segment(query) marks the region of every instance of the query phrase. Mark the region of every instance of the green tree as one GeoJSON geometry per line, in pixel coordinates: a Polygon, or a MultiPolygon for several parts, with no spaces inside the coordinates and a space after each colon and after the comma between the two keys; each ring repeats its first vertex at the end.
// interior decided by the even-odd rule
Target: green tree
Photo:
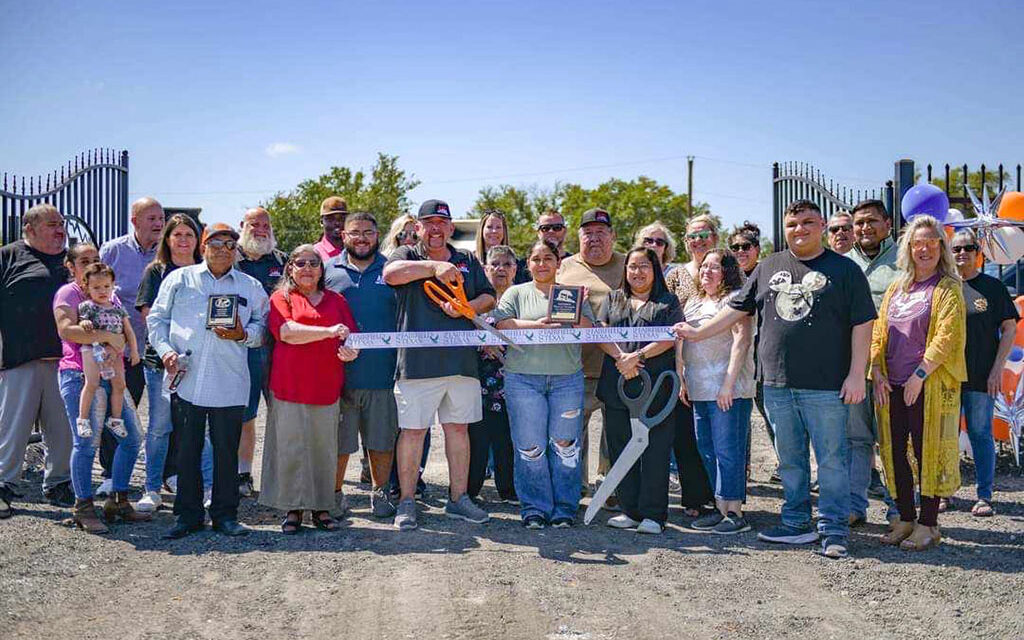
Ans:
{"type": "Polygon", "coordinates": [[[411,204],[407,194],[420,183],[398,167],[398,157],[380,153],[369,177],[361,170],[354,171],[346,167],[333,167],[326,173],[315,179],[305,180],[290,192],[276,194],[260,204],[269,211],[280,248],[286,252],[303,243],[316,241],[320,238],[319,208],[322,201],[332,195],[345,197],[350,211],[368,211],[377,218],[379,227],[385,232],[393,219],[409,210],[411,204]]]}
{"type": "MultiPolygon", "coordinates": [[[[505,185],[481,189],[470,215],[477,218],[487,209],[496,208],[504,212],[509,225],[512,246],[520,253],[535,239],[533,227],[539,214],[549,208],[559,209],[571,230],[577,229],[583,213],[590,208],[599,207],[607,210],[611,213],[619,250],[626,250],[630,247],[636,231],[655,220],[661,220],[670,229],[677,240],[679,259],[685,259],[681,241],[685,233],[688,205],[687,195],[675,193],[672,189],[649,178],[642,176],[632,180],[611,179],[590,190],[577,184],[556,183],[550,190],[534,186],[526,189],[505,185]]],[[[578,251],[578,235],[571,231],[566,238],[567,250],[578,251]]],[[[710,208],[705,202],[694,205],[694,215],[710,213],[710,208]]]]}
{"type": "MultiPolygon", "coordinates": [[[[950,168],[950,175],[948,189],[944,173],[937,177],[933,174],[932,183],[947,191],[951,197],[958,198],[967,197],[963,189],[963,167],[950,168]]],[[[993,196],[998,193],[1000,180],[998,167],[991,169],[986,169],[985,184],[993,196]]],[[[982,176],[980,171],[969,171],[967,183],[978,197],[982,199],[982,176]]],[[[1011,173],[1003,171],[1003,185],[1012,190],[1011,173]]],[[[969,217],[973,216],[973,212],[968,205],[962,212],[969,217]]]]}

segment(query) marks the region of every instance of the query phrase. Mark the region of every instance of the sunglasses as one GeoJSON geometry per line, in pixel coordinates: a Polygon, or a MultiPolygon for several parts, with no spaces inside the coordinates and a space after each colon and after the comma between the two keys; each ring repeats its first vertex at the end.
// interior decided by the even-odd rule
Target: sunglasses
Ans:
{"type": "Polygon", "coordinates": [[[734,252],[738,252],[750,250],[756,246],[752,243],[737,243],[730,245],[730,249],[734,252]]]}
{"type": "Polygon", "coordinates": [[[538,230],[542,232],[559,232],[565,230],[566,227],[565,224],[559,223],[553,224],[543,224],[538,226],[538,230]]]}
{"type": "Polygon", "coordinates": [[[224,248],[230,250],[234,250],[237,246],[237,242],[234,240],[210,239],[206,242],[206,246],[217,249],[224,248]]]}
{"type": "Polygon", "coordinates": [[[951,247],[952,253],[971,252],[976,252],[979,250],[979,246],[976,244],[966,244],[968,245],[956,246],[951,247]]]}
{"type": "Polygon", "coordinates": [[[698,240],[696,239],[704,240],[709,239],[714,234],[709,230],[702,230],[700,231],[687,233],[686,238],[690,240],[698,240]]]}
{"type": "Polygon", "coordinates": [[[396,238],[400,242],[407,240],[418,241],[420,236],[415,232],[410,232],[402,231],[397,234],[396,238]]]}
{"type": "Polygon", "coordinates": [[[938,247],[941,242],[941,238],[926,238],[922,239],[915,239],[912,244],[913,249],[934,248],[938,247]]]}
{"type": "Polygon", "coordinates": [[[306,259],[300,258],[292,261],[293,265],[298,268],[303,268],[307,267],[316,268],[321,266],[321,262],[318,258],[314,258],[306,259]]]}
{"type": "Polygon", "coordinates": [[[641,240],[644,245],[654,245],[659,247],[663,247],[667,246],[668,242],[662,238],[646,237],[641,240]]]}
{"type": "Polygon", "coordinates": [[[841,232],[852,232],[852,225],[834,225],[828,227],[828,231],[833,234],[841,232]]]}

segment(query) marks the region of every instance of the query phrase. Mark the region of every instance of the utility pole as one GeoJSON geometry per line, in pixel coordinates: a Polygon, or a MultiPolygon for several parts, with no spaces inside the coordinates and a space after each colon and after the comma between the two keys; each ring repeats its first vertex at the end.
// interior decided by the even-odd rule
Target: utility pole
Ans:
{"type": "Polygon", "coordinates": [[[694,156],[690,155],[687,156],[688,172],[688,218],[693,218],[693,168],[694,156]]]}

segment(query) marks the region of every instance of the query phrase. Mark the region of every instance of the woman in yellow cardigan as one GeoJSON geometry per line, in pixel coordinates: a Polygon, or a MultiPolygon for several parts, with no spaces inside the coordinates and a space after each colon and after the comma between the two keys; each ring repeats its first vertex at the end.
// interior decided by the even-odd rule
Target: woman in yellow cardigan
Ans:
{"type": "Polygon", "coordinates": [[[917,216],[906,226],[899,242],[897,264],[901,274],[886,291],[873,332],[871,360],[881,454],[888,486],[901,514],[882,541],[917,552],[938,544],[941,538],[937,523],[939,498],[953,493],[960,486],[958,444],[961,381],[966,380],[965,349],[965,308],[959,275],[941,225],[931,216],[917,216]],[[915,472],[920,486],[920,516],[916,514],[914,498],[915,472]],[[912,469],[907,440],[912,440],[916,469],[912,469]]]}

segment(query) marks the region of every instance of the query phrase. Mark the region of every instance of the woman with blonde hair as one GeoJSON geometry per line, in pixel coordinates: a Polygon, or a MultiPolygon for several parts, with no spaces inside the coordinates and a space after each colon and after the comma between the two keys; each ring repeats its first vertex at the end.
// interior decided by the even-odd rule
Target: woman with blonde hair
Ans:
{"type": "Polygon", "coordinates": [[[404,214],[394,219],[387,234],[381,249],[383,255],[388,256],[396,249],[401,246],[416,244],[419,240],[416,230],[416,218],[410,214],[404,214]]]}
{"type": "Polygon", "coordinates": [[[900,274],[885,293],[874,327],[871,350],[871,375],[874,391],[879,440],[888,488],[896,502],[901,516],[882,539],[886,544],[899,545],[901,549],[919,551],[937,545],[941,538],[937,522],[940,497],[951,495],[960,485],[958,446],[961,384],[967,379],[965,356],[966,313],[960,278],[942,226],[931,216],[917,216],[906,227],[899,241],[897,264],[900,274]],[[915,474],[908,459],[907,440],[912,441],[920,494],[920,515],[915,510],[915,474]]]}
{"type": "Polygon", "coordinates": [[[661,264],[662,271],[665,276],[678,265],[672,263],[676,256],[676,242],[669,228],[658,219],[637,231],[634,237],[633,247],[644,247],[652,249],[658,257],[661,264]]]}
{"type": "Polygon", "coordinates": [[[486,210],[479,220],[476,231],[476,255],[481,264],[487,266],[487,253],[493,247],[509,244],[509,235],[507,223],[504,214],[497,210],[486,210]]]}

